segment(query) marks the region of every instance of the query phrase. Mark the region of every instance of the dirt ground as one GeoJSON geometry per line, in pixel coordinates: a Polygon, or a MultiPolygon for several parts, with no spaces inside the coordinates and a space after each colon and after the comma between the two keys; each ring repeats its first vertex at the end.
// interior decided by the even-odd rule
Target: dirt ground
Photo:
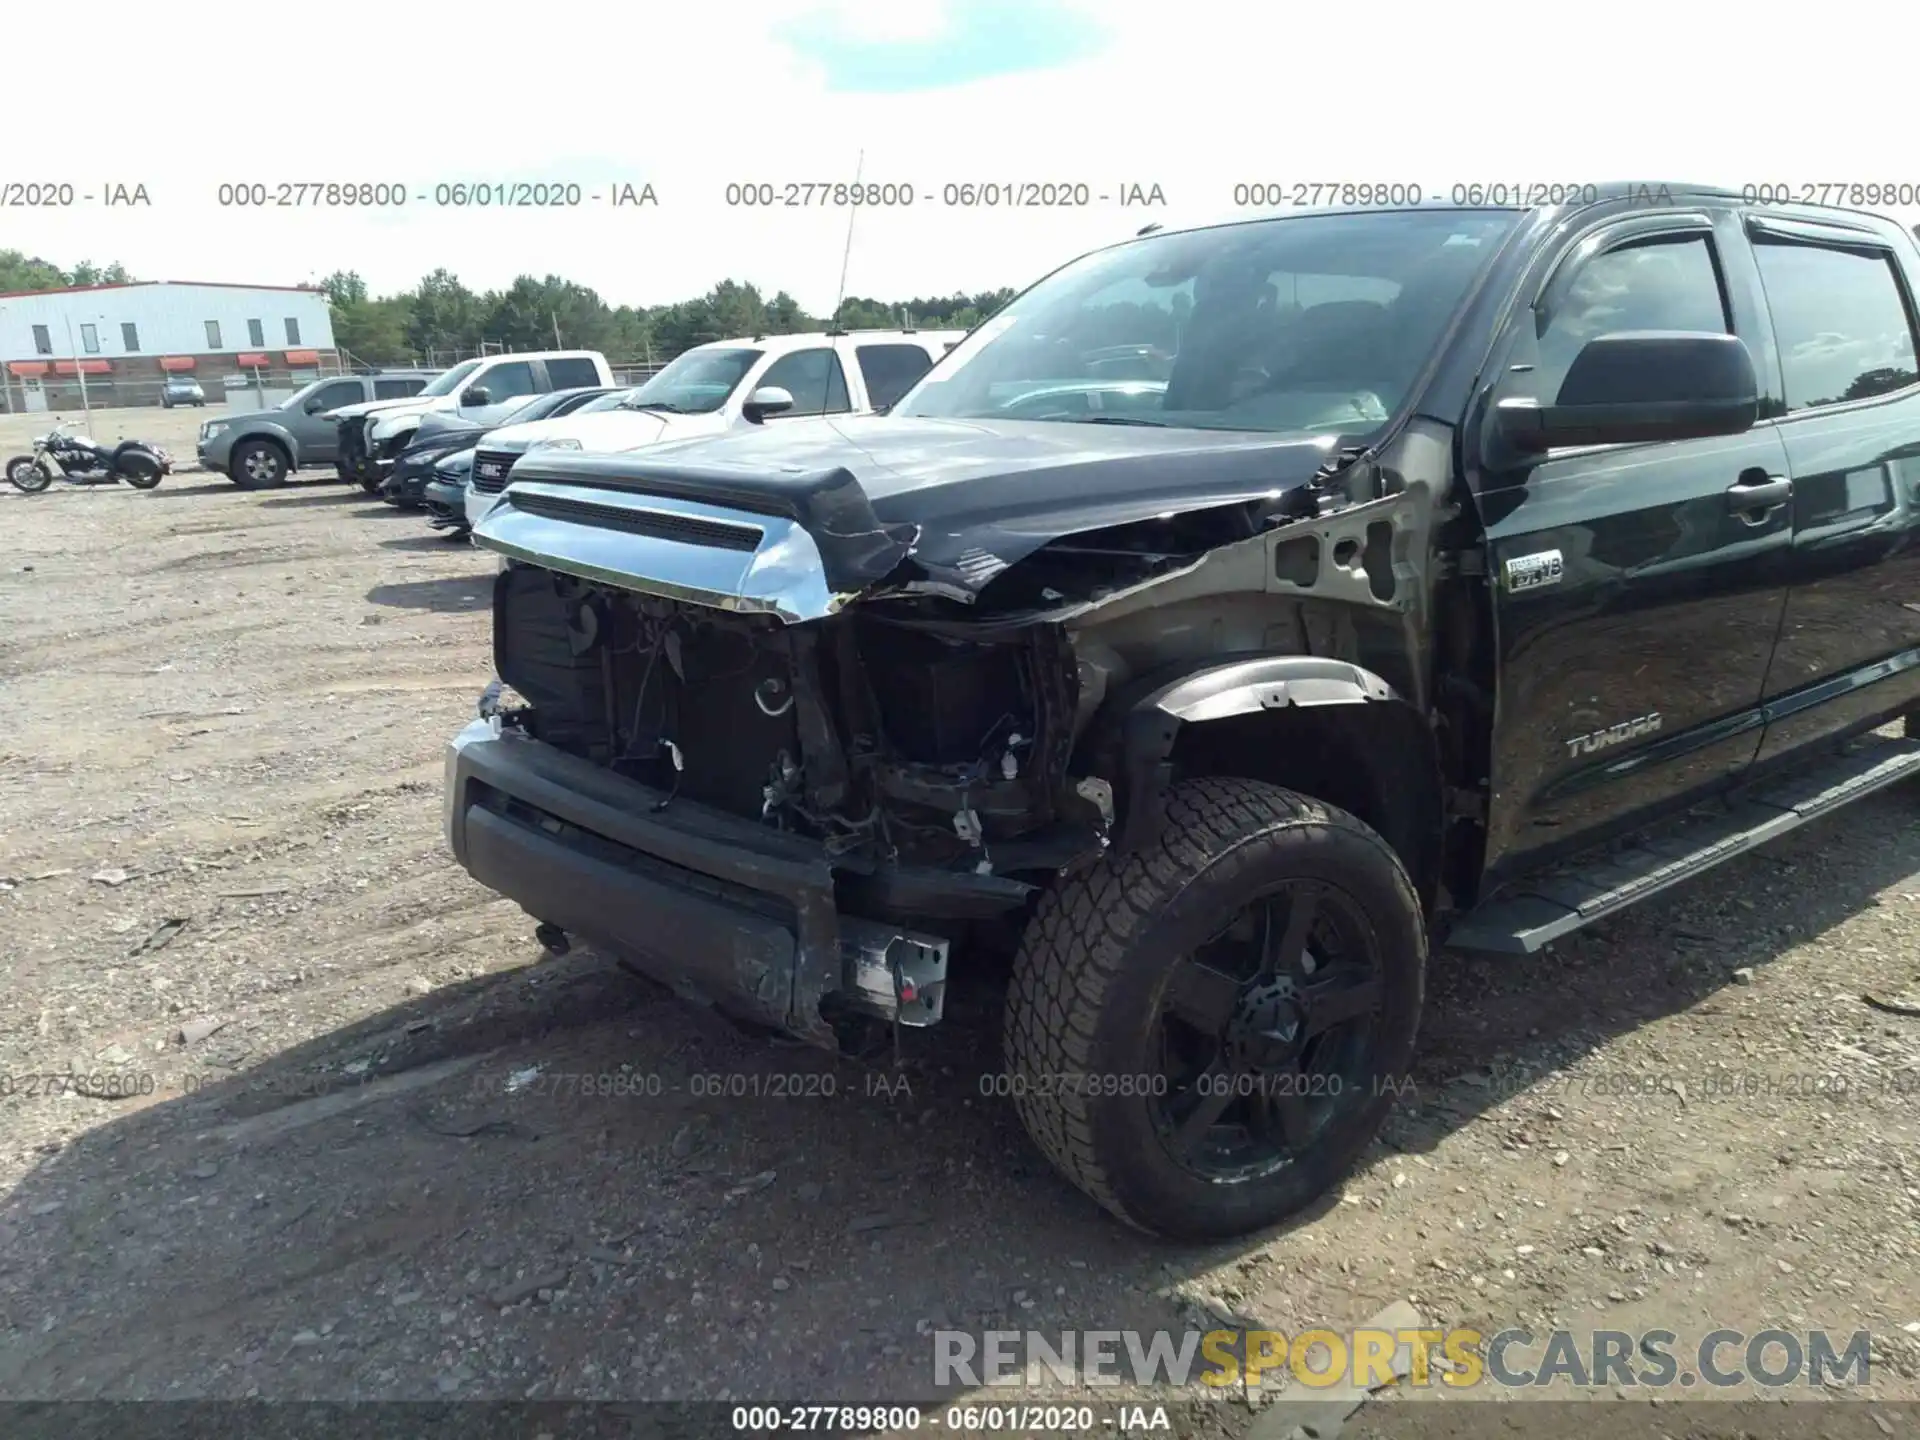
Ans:
{"type": "MultiPolygon", "coordinates": [[[[547,959],[519,911],[468,881],[443,851],[441,751],[489,677],[489,557],[329,481],[255,495],[189,471],[142,495],[122,487],[0,494],[0,1072],[0,1398],[706,1399],[861,1402],[933,1397],[931,1331],[1350,1326],[1405,1300],[1433,1325],[1675,1331],[1684,1348],[1712,1329],[1872,1332],[1872,1399],[1920,1400],[1920,1021],[1862,1001],[1920,989],[1920,832],[1911,788],[1882,794],[1522,966],[1438,956],[1414,1091],[1345,1189],[1291,1227],[1207,1250],[1154,1244],[1121,1229],[1046,1168],[993,1088],[998,995],[959,988],[946,1023],[909,1048],[905,1071],[868,1070],[746,1035],[585,951],[547,959]]],[[[189,462],[201,412],[149,412],[130,425],[189,462]]],[[[1280,1408],[1232,1402],[1202,1428],[1258,1431],[1280,1408]]],[[[0,421],[0,443],[31,431],[44,416],[0,421]]],[[[1643,1397],[1605,1409],[1655,1419],[1643,1397]]]]}

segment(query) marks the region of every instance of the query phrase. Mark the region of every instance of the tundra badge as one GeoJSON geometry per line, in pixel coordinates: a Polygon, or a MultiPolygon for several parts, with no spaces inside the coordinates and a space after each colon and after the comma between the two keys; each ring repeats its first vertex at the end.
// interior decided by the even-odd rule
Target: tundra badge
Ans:
{"type": "Polygon", "coordinates": [[[1653,712],[1567,741],[1570,755],[1575,757],[1620,744],[1626,741],[1660,731],[1662,724],[1661,713],[1653,712]]]}
{"type": "Polygon", "coordinates": [[[1507,559],[1504,569],[1508,592],[1514,593],[1559,583],[1563,577],[1564,567],[1561,550],[1555,549],[1507,559]]]}

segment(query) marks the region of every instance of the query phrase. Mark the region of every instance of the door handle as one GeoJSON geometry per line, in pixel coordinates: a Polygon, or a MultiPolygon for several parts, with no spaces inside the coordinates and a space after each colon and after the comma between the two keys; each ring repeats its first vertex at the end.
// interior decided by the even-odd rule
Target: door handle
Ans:
{"type": "Polygon", "coordinates": [[[1788,502],[1792,495],[1792,481],[1786,477],[1769,477],[1763,480],[1737,483],[1726,490],[1728,508],[1736,513],[1751,512],[1766,512],[1788,502]]]}

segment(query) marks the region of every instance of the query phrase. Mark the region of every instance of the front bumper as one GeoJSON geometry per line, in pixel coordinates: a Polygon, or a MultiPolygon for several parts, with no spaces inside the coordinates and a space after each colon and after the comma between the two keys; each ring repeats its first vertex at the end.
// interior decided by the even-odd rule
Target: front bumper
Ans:
{"type": "Polygon", "coordinates": [[[454,738],[446,756],[444,824],[454,858],[480,883],[517,902],[533,917],[622,955],[683,994],[831,1048],[838,1042],[820,1003],[830,995],[849,1008],[921,1026],[937,1023],[944,1003],[947,941],[839,912],[835,869],[823,846],[734,816],[660,793],[498,724],[497,718],[474,721],[454,738]]]}
{"type": "Polygon", "coordinates": [[[464,530],[468,528],[465,510],[465,486],[435,478],[426,485],[423,495],[423,502],[431,514],[431,525],[436,529],[453,529],[464,530]]]}
{"type": "Polygon", "coordinates": [[[403,462],[394,469],[382,483],[382,491],[404,506],[418,506],[424,503],[426,488],[432,477],[430,466],[423,467],[410,462],[403,462]]]}
{"type": "Polygon", "coordinates": [[[202,469],[223,473],[228,471],[232,441],[228,435],[223,434],[210,439],[198,439],[196,447],[196,457],[202,469]]]}

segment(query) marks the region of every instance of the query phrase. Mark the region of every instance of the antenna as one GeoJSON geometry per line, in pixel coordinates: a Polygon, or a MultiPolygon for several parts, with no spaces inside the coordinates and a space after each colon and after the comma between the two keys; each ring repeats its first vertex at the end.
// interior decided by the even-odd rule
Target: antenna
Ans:
{"type": "MultiPolygon", "coordinates": [[[[854,223],[860,208],[856,203],[849,207],[848,224],[838,291],[829,324],[838,325],[838,312],[844,302],[847,276],[853,235],[854,223]]],[[[854,182],[855,188],[859,185],[864,163],[864,148],[858,152],[854,182]]]]}

